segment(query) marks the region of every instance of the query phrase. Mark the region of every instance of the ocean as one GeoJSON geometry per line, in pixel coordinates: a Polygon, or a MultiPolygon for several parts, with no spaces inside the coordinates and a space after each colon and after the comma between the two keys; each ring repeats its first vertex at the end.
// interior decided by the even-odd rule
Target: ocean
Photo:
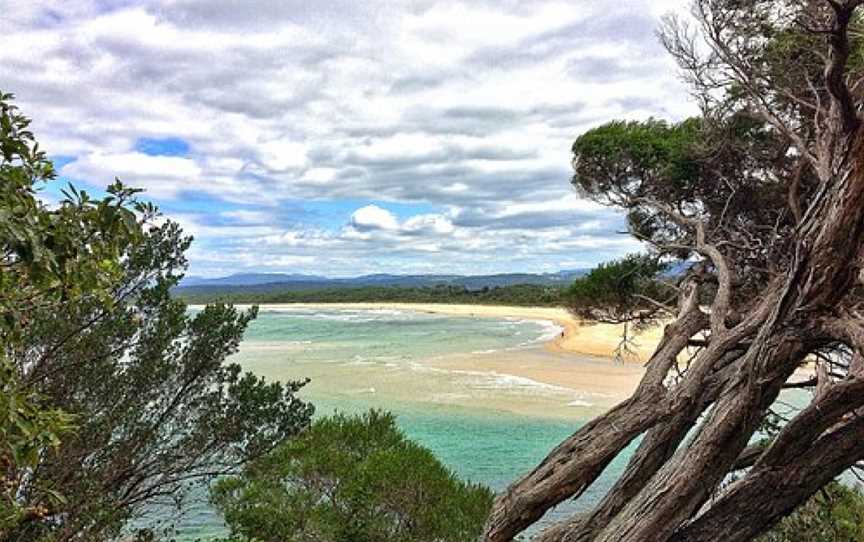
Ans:
{"type": "MultiPolygon", "coordinates": [[[[357,412],[376,407],[396,413],[399,426],[412,438],[430,449],[459,476],[500,490],[536,465],[552,447],[613,403],[615,398],[594,389],[573,389],[506,373],[501,367],[561,362],[561,356],[579,361],[578,356],[548,353],[542,346],[561,331],[553,322],[515,318],[461,317],[401,310],[370,310],[335,308],[264,308],[250,326],[233,361],[258,374],[275,379],[312,379],[300,394],[315,405],[318,416],[336,411],[357,412]],[[495,371],[487,368],[494,361],[495,371]]],[[[204,539],[224,533],[224,526],[203,495],[196,495],[177,524],[179,540],[204,539]]],[[[624,467],[627,454],[622,454],[578,502],[565,502],[546,517],[540,526],[598,502],[624,467]]],[[[583,363],[598,363],[598,359],[584,359],[583,363]]]]}

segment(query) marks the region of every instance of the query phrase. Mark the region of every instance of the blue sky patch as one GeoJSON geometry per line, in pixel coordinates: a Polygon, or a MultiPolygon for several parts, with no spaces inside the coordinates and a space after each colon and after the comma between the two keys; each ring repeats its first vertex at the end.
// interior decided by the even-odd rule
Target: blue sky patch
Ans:
{"type": "Polygon", "coordinates": [[[136,142],[134,148],[136,151],[153,156],[188,156],[190,150],[190,146],[185,140],[175,137],[169,137],[167,138],[139,138],[136,142]]]}
{"type": "Polygon", "coordinates": [[[72,156],[64,155],[58,155],[54,156],[49,156],[49,158],[52,162],[54,166],[55,170],[59,172],[64,166],[76,160],[76,157],[72,156]]]}

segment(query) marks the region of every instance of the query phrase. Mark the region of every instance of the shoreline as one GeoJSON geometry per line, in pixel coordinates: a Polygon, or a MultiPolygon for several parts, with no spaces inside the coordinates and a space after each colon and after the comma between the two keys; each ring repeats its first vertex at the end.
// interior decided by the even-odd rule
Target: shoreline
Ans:
{"type": "MultiPolygon", "coordinates": [[[[423,313],[479,318],[518,318],[553,322],[562,328],[562,333],[546,342],[544,346],[547,351],[562,354],[578,354],[610,359],[614,357],[616,349],[620,343],[624,325],[580,322],[563,308],[547,307],[531,307],[496,305],[471,305],[420,303],[364,302],[362,303],[271,303],[258,305],[263,310],[285,308],[319,308],[369,310],[405,310],[423,313]]],[[[624,356],[623,362],[631,363],[643,363],[649,359],[662,335],[662,329],[659,327],[635,336],[632,354],[624,356]]],[[[250,306],[248,303],[236,306],[250,306]]]]}
{"type": "MultiPolygon", "coordinates": [[[[286,309],[374,310],[401,311],[472,318],[520,319],[555,324],[559,330],[554,337],[545,336],[526,348],[488,352],[465,352],[426,357],[412,366],[396,370],[383,364],[357,365],[333,364],[286,365],[278,349],[271,351],[266,344],[251,343],[240,348],[248,369],[268,378],[282,379],[311,378],[309,393],[336,401],[359,401],[384,408],[400,403],[421,405],[425,407],[450,406],[472,409],[488,409],[541,418],[590,418],[627,398],[636,387],[644,374],[644,363],[654,345],[651,333],[639,338],[640,347],[635,355],[623,361],[612,361],[613,353],[619,342],[623,327],[606,324],[584,325],[562,308],[477,305],[397,303],[287,303],[258,305],[262,311],[286,309]]],[[[250,304],[237,304],[238,308],[249,308],[250,304]]],[[[652,335],[660,337],[659,329],[652,335]]]]}

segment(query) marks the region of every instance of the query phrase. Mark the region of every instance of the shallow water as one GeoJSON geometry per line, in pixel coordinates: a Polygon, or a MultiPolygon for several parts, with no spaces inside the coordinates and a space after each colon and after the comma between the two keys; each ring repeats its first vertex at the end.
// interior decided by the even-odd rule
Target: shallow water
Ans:
{"type": "MultiPolygon", "coordinates": [[[[544,351],[541,344],[561,331],[551,322],[510,319],[456,317],[395,310],[304,309],[264,309],[248,330],[235,360],[251,371],[275,379],[312,379],[301,395],[316,406],[318,416],[336,410],[354,412],[374,407],[394,411],[400,426],[411,437],[426,446],[459,475],[499,490],[536,465],[554,445],[607,407],[610,398],[592,389],[573,389],[482,369],[454,369],[453,359],[459,364],[486,359],[541,363],[553,355],[544,351]]],[[[222,534],[222,524],[201,495],[178,524],[181,540],[222,534]]],[[[628,454],[621,455],[578,503],[564,503],[545,519],[554,520],[599,500],[620,472],[628,454]]]]}

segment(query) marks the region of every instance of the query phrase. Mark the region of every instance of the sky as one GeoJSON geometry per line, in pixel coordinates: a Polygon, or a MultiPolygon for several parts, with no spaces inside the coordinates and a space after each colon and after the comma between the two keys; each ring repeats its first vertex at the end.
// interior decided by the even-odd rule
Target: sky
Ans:
{"type": "Polygon", "coordinates": [[[614,119],[681,119],[697,111],[673,65],[653,35],[662,14],[685,11],[684,1],[532,0],[415,1],[343,0],[0,0],[0,91],[14,93],[42,147],[55,162],[61,178],[41,191],[44,201],[56,201],[66,181],[97,194],[116,177],[137,188],[196,239],[189,252],[190,274],[209,277],[241,272],[279,272],[342,276],[367,274],[546,272],[587,267],[638,250],[618,212],[580,199],[571,186],[571,143],[584,131],[614,119]]]}

